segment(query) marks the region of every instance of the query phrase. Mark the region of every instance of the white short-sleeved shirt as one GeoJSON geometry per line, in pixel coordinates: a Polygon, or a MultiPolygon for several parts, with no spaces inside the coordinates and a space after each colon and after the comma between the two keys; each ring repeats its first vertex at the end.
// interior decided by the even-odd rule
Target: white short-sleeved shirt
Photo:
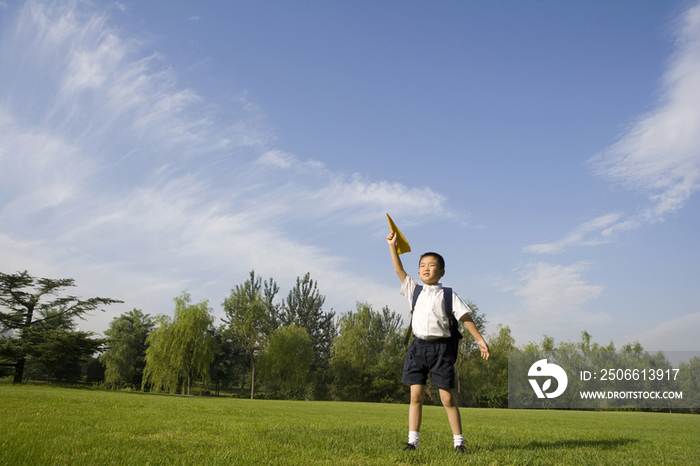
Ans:
{"type": "MultiPolygon", "coordinates": [[[[423,284],[423,289],[417,300],[412,319],[412,329],[416,337],[423,339],[432,339],[450,337],[450,322],[445,312],[442,285],[439,283],[432,286],[423,284]]],[[[452,309],[457,321],[466,314],[470,314],[473,312],[464,301],[453,291],[452,296],[453,302],[452,309]]],[[[408,299],[410,305],[413,301],[413,293],[417,283],[407,274],[401,288],[400,294],[408,299]]]]}

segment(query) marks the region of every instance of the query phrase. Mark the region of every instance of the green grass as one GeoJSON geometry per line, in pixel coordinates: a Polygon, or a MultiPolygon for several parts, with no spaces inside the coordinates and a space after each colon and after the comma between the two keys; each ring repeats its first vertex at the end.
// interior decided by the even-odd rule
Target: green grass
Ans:
{"type": "Polygon", "coordinates": [[[420,451],[407,453],[400,451],[407,436],[407,405],[330,402],[301,402],[174,396],[37,386],[0,385],[0,465],[223,465],[246,464],[314,465],[459,464],[499,465],[504,464],[530,465],[541,464],[679,465],[700,464],[700,416],[660,413],[462,409],[464,434],[470,454],[460,456],[453,452],[451,435],[444,410],[440,407],[425,406],[420,451]]]}

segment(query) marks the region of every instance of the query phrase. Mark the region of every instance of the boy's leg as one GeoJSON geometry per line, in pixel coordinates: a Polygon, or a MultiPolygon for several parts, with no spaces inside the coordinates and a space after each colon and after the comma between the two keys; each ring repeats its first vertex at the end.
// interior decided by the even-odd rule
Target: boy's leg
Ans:
{"type": "Polygon", "coordinates": [[[426,348],[424,344],[420,344],[418,340],[414,339],[406,355],[402,379],[402,383],[407,383],[410,387],[409,428],[408,443],[404,449],[406,451],[414,450],[418,448],[419,438],[419,431],[422,419],[422,407],[425,394],[425,386],[427,379],[429,369],[425,357],[426,348]]]}
{"type": "Polygon", "coordinates": [[[410,385],[409,426],[409,431],[419,432],[422,419],[422,408],[424,400],[426,387],[425,385],[410,385]]]}
{"type": "MultiPolygon", "coordinates": [[[[461,435],[462,433],[461,418],[457,403],[456,397],[453,392],[453,389],[444,389],[440,388],[439,391],[442,403],[446,410],[448,418],[453,435],[461,435]]],[[[425,386],[423,392],[425,394],[425,386]]]]}

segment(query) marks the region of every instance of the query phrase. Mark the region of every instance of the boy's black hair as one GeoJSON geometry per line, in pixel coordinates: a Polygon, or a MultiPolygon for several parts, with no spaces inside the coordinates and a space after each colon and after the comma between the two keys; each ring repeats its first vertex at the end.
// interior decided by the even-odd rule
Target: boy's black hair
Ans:
{"type": "Polygon", "coordinates": [[[445,263],[444,259],[440,254],[433,252],[426,252],[420,256],[419,263],[420,265],[420,261],[426,256],[430,257],[434,257],[438,262],[442,270],[445,270],[445,263]]]}

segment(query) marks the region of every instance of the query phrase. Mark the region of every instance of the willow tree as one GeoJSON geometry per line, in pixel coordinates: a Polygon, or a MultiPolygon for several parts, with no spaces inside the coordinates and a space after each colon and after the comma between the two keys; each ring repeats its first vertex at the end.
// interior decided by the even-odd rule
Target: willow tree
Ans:
{"type": "Polygon", "coordinates": [[[149,386],[157,391],[162,390],[172,393],[177,392],[182,386],[182,391],[190,395],[192,378],[200,377],[206,382],[209,377],[211,365],[218,351],[218,347],[214,334],[214,318],[206,300],[190,306],[191,298],[186,291],[175,299],[176,306],[173,319],[163,314],[156,317],[158,327],[147,337],[146,364],[144,369],[142,387],[149,386]]]}
{"type": "Polygon", "coordinates": [[[302,399],[306,396],[309,371],[313,356],[313,348],[309,335],[305,328],[292,324],[277,329],[271,333],[268,342],[260,356],[259,363],[263,381],[267,387],[272,387],[278,389],[283,399],[302,399]]]}

